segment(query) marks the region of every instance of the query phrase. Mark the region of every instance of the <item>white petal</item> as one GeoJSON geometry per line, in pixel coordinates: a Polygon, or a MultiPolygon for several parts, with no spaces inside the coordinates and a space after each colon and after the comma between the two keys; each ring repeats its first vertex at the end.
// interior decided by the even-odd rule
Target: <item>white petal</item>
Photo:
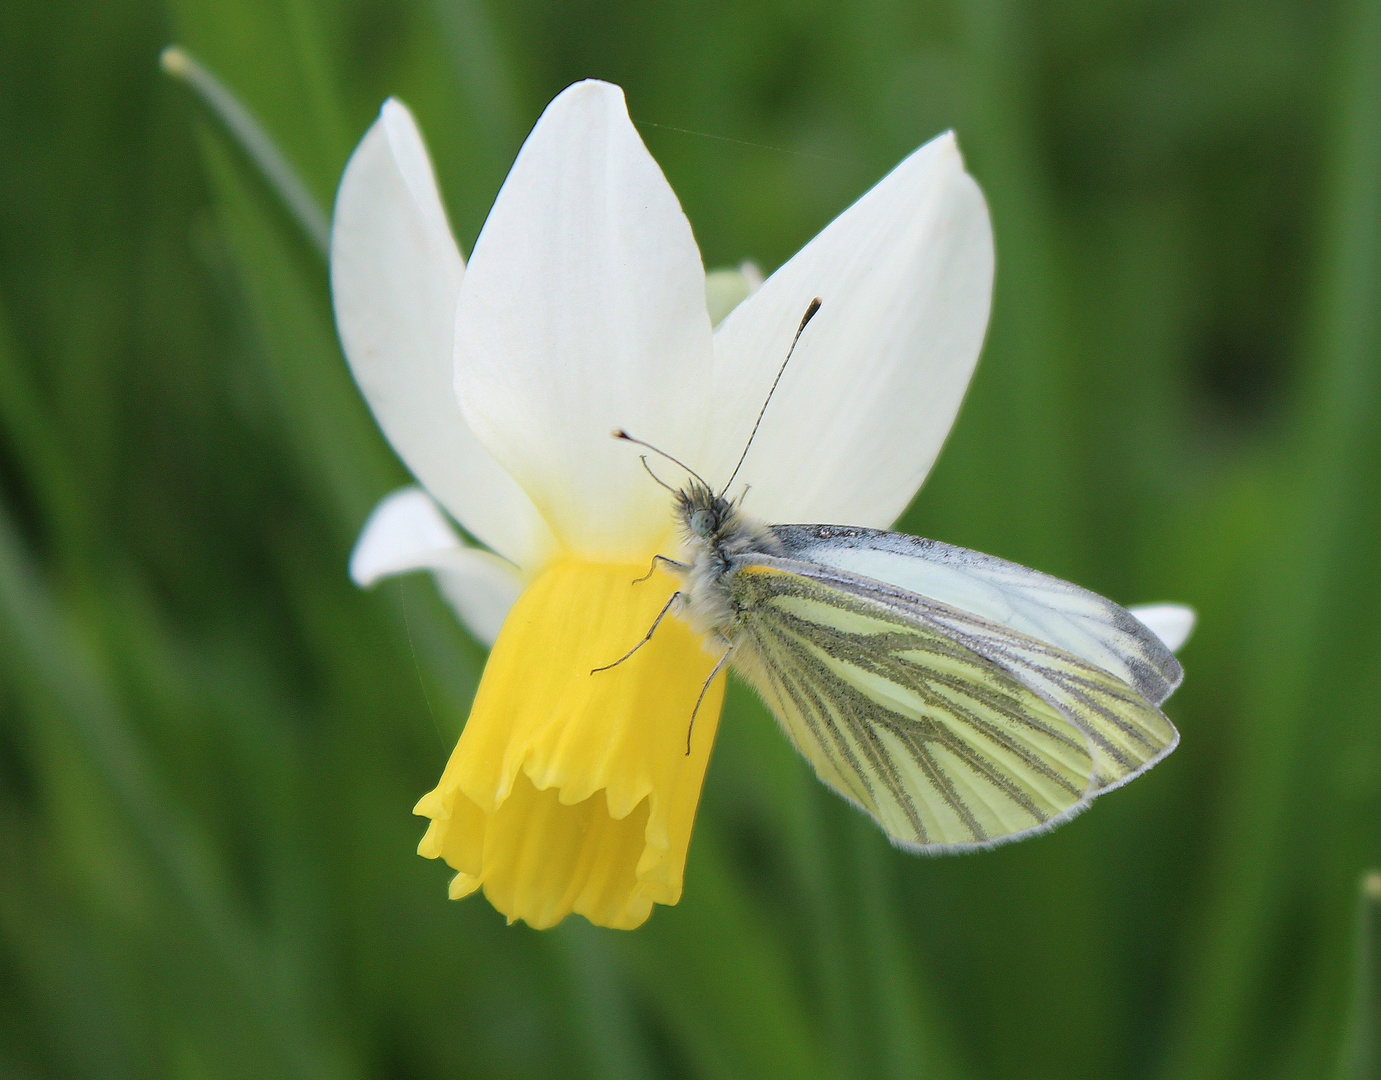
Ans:
{"type": "Polygon", "coordinates": [[[565,546],[595,558],[641,555],[664,537],[670,526],[668,499],[641,468],[635,448],[610,438],[610,430],[619,426],[679,457],[696,452],[703,439],[712,352],[703,269],[690,228],[673,193],[629,121],[621,90],[607,83],[587,81],[568,88],[549,105],[520,151],[477,242],[460,294],[456,328],[456,388],[465,416],[478,437],[529,493],[565,546]]]}
{"type": "Polygon", "coordinates": [[[352,372],[386,437],[413,474],[477,538],[522,566],[536,566],[554,543],[531,502],[468,431],[454,398],[451,355],[455,304],[464,264],[450,232],[424,144],[406,107],[389,99],[347,164],[338,192],[332,227],[331,280],[338,330],[352,372]]]}
{"type": "Polygon", "coordinates": [[[351,555],[349,569],[352,580],[360,587],[367,587],[384,577],[419,569],[429,569],[447,557],[448,553],[465,545],[431,498],[419,487],[406,487],[390,493],[378,503],[363,527],[351,555]]]}
{"type": "Polygon", "coordinates": [[[989,310],[993,264],[991,228],[983,195],[965,170],[952,134],[946,133],[917,150],[768,279],[724,320],[715,333],[714,414],[704,460],[711,479],[727,480],[810,300],[820,296],[823,305],[804,333],[769,406],[738,480],[752,484],[747,509],[770,522],[809,521],[887,527],[906,506],[929,470],[954,419],[981,347],[989,310]]]}
{"type": "Polygon", "coordinates": [[[1157,604],[1131,607],[1128,611],[1161,639],[1172,652],[1177,652],[1189,638],[1196,623],[1196,614],[1191,607],[1175,604],[1157,604]]]}
{"type": "Polygon", "coordinates": [[[509,608],[523,588],[523,579],[511,564],[488,552],[464,545],[431,498],[419,488],[403,488],[384,498],[367,520],[350,559],[351,578],[363,588],[382,578],[419,569],[433,570],[438,585],[472,635],[491,646],[509,608]]]}

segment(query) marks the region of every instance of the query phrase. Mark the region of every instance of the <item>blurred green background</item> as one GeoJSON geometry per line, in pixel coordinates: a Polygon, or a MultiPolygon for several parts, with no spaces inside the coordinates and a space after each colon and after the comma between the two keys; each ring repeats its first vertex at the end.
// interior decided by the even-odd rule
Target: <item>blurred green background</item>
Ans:
{"type": "Polygon", "coordinates": [[[1374,0],[953,0],[580,2],[569,0],[0,0],[0,1075],[7,1077],[439,1077],[1146,1078],[1150,1080],[1377,1076],[1372,920],[1356,882],[1381,856],[1381,4],[1374,0]],[[190,48],[254,110],[324,208],[350,149],[390,93],[410,103],[427,134],[460,240],[468,251],[521,138],[552,94],[585,75],[616,80],[694,224],[708,264],[780,263],[913,147],[951,125],[991,203],[999,255],[994,317],[983,362],[949,445],[903,527],[1059,573],[1126,603],[1186,600],[1202,615],[1170,713],[1184,737],[1171,759],[1054,834],[984,855],[909,858],[813,781],[748,693],[734,689],[707,781],[681,902],[632,934],[595,930],[576,917],[550,932],[510,927],[481,899],[445,900],[446,869],[413,854],[423,824],[409,810],[440,774],[483,662],[422,575],[358,593],[344,573],[349,546],[373,501],[408,478],[375,429],[337,351],[322,258],[205,106],[156,67],[168,41],[190,48]]]}

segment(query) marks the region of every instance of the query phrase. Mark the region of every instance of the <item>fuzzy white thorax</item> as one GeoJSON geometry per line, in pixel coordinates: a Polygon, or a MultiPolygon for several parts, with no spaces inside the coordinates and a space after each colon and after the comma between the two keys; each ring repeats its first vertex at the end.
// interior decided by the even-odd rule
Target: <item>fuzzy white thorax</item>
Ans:
{"type": "Polygon", "coordinates": [[[676,494],[675,504],[683,539],[684,567],[676,570],[682,578],[680,617],[696,632],[704,637],[708,646],[717,651],[732,640],[738,612],[726,580],[740,557],[750,553],[781,554],[781,545],[767,525],[743,512],[735,501],[727,500],[696,480],[676,494]]]}

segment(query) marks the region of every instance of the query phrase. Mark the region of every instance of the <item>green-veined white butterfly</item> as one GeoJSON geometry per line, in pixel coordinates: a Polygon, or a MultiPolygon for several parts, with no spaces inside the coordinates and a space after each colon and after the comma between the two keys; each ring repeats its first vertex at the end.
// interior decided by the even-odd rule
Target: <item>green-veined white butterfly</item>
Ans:
{"type": "MultiPolygon", "coordinates": [[[[753,686],[822,781],[872,816],[897,846],[935,853],[991,846],[1051,828],[1080,812],[1096,796],[1136,777],[1175,748],[1179,734],[1157,707],[1181,682],[1182,668],[1163,642],[1127,610],[1081,587],[993,556],[901,533],[831,525],[769,525],[752,520],[742,509],[670,455],[695,478],[673,496],[687,549],[684,562],[658,555],[683,581],[643,640],[674,605],[693,629],[725,645],[715,673],[727,663],[753,686]]],[[[803,318],[796,340],[820,305],[817,299],[803,318]]],[[[618,437],[647,446],[620,430],[618,437]]]]}

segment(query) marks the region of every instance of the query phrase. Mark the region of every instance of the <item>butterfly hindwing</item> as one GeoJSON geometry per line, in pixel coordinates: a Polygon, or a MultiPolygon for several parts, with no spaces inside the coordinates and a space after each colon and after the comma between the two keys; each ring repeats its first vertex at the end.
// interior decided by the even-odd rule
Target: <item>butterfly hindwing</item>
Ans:
{"type": "Polygon", "coordinates": [[[1052,826],[1082,809],[1093,796],[1143,770],[1173,747],[1177,735],[1162,715],[1121,679],[1065,650],[947,604],[817,563],[759,555],[744,556],[728,582],[738,614],[733,646],[733,666],[754,684],[822,780],[873,815],[896,843],[909,848],[939,850],[991,845],[1052,826]]]}

